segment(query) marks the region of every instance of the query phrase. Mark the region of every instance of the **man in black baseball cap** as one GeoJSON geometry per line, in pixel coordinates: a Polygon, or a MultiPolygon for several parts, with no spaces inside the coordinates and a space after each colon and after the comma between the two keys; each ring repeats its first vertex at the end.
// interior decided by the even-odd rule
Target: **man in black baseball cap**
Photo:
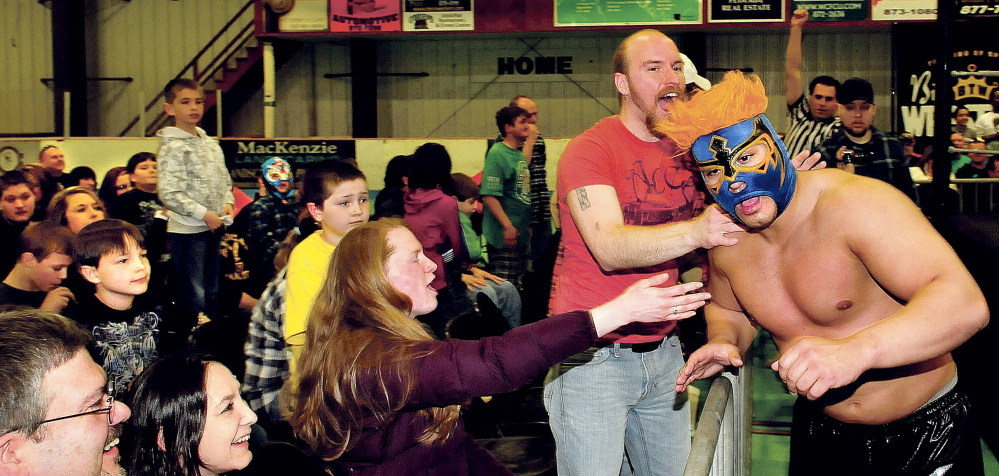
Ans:
{"type": "Polygon", "coordinates": [[[839,105],[842,128],[822,144],[820,151],[828,164],[834,165],[849,172],[874,178],[890,183],[907,195],[914,199],[914,185],[909,171],[903,144],[897,139],[886,135],[873,126],[876,110],[874,89],[870,82],[861,78],[852,78],[843,82],[837,90],[837,98],[839,105]]]}

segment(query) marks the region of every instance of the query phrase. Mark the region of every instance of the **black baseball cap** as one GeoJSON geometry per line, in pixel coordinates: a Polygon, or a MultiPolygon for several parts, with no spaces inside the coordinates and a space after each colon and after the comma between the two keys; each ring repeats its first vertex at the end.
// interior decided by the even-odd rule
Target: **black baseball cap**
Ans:
{"type": "Polygon", "coordinates": [[[855,77],[845,81],[836,89],[837,97],[837,101],[841,104],[846,104],[858,100],[862,100],[868,103],[874,104],[874,92],[873,87],[870,82],[864,79],[855,77]]]}

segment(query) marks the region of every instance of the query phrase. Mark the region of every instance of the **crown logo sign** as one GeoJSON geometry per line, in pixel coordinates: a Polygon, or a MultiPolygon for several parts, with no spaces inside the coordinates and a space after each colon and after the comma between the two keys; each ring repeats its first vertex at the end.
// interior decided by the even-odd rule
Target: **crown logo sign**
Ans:
{"type": "Polygon", "coordinates": [[[957,78],[957,84],[952,88],[954,92],[954,99],[958,101],[970,98],[978,98],[986,101],[990,100],[991,90],[997,87],[995,85],[991,85],[986,82],[985,78],[973,76],[968,76],[967,78],[957,78]]]}

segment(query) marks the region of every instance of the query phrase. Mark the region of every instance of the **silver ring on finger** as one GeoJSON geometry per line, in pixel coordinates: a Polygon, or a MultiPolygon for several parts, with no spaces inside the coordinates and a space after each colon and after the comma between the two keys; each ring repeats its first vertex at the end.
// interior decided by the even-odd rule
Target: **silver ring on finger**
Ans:
{"type": "Polygon", "coordinates": [[[680,312],[680,306],[673,306],[672,310],[672,314],[679,314],[680,312]]]}

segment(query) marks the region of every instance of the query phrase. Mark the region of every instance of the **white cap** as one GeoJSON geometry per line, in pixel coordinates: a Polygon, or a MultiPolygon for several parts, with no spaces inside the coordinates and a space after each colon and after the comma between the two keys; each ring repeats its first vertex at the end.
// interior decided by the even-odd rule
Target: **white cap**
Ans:
{"type": "Polygon", "coordinates": [[[686,55],[681,53],[680,56],[684,63],[684,67],[683,71],[685,78],[687,84],[694,84],[704,90],[708,90],[712,87],[710,81],[699,75],[696,68],[691,61],[686,55]]]}

